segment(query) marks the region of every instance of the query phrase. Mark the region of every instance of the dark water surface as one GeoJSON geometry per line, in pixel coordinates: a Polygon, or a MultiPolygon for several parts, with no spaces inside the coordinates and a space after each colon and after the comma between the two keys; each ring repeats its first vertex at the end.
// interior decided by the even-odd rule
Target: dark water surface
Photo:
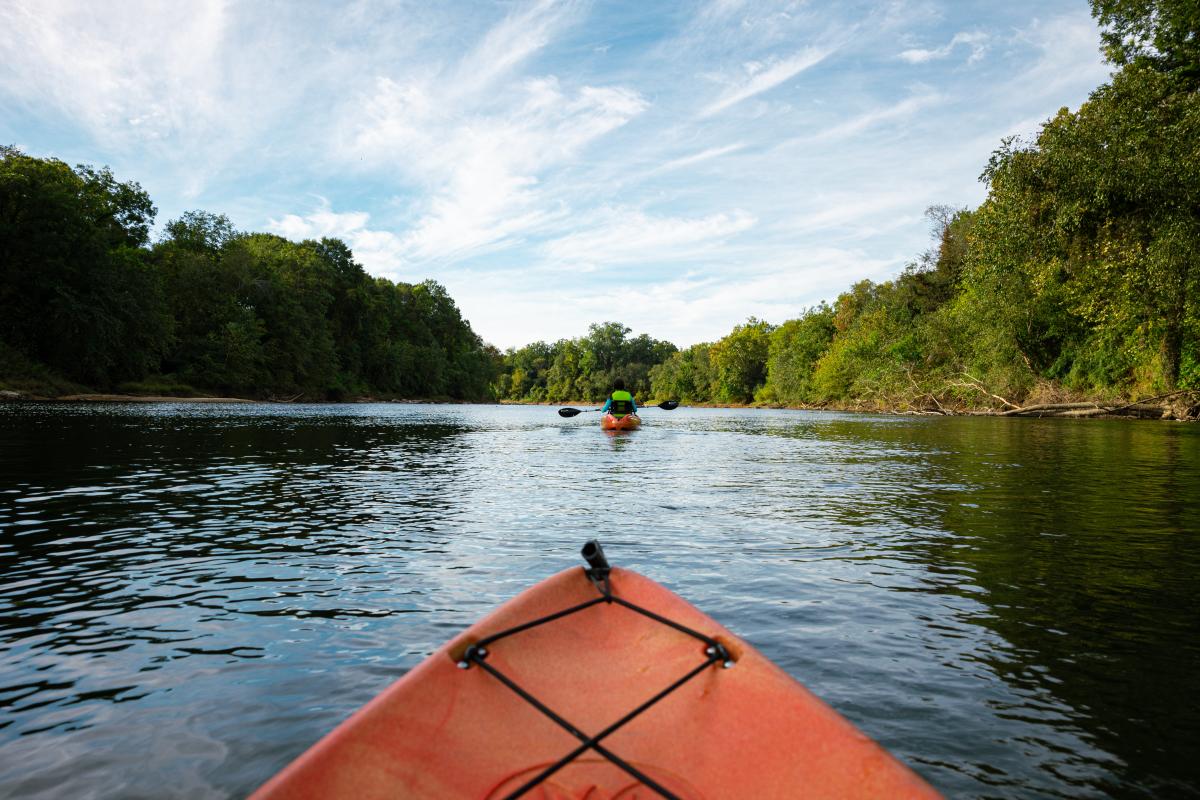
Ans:
{"type": "Polygon", "coordinates": [[[1055,420],[903,418],[754,410],[649,410],[642,431],[617,437],[599,432],[594,415],[564,421],[549,408],[466,406],[238,406],[174,405],[0,406],[0,797],[214,798],[243,796],[368,699],[485,611],[539,579],[574,563],[581,541],[598,534],[615,563],[643,570],[751,642],[952,797],[1198,797],[1200,785],[1200,427],[1177,424],[1055,420]]]}

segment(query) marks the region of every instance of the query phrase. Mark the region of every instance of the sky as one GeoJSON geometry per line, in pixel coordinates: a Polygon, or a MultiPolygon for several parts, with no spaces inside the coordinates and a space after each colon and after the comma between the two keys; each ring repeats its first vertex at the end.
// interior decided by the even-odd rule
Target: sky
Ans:
{"type": "Polygon", "coordinates": [[[158,228],[192,208],[227,215],[239,230],[273,232],[294,240],[334,236],[346,241],[368,273],[398,281],[442,283],[481,338],[502,348],[584,335],[592,322],[614,321],[681,346],[718,339],[751,316],[779,324],[864,279],[888,280],[931,246],[928,206],[975,207],[987,194],[978,177],[1003,136],[1031,136],[1062,106],[1074,109],[1109,76],[1086,0],[799,2],[700,0],[696,2],[580,2],[575,0],[294,2],[290,0],[3,0],[0,4],[0,140],[31,155],[112,168],[118,179],[139,181],[158,207],[158,228]]]}

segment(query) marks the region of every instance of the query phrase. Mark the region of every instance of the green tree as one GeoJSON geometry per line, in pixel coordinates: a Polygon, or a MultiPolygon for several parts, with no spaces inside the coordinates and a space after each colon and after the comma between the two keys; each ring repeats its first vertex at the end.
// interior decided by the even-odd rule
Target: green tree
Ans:
{"type": "Polygon", "coordinates": [[[546,399],[552,402],[590,399],[591,387],[583,368],[585,351],[583,344],[578,340],[561,340],[553,346],[553,360],[546,372],[546,399]]]}
{"type": "Polygon", "coordinates": [[[676,351],[649,371],[652,397],[664,399],[676,399],[686,403],[702,403],[713,402],[716,398],[716,378],[711,356],[713,344],[700,343],[683,350],[676,351]]]}
{"type": "Polygon", "coordinates": [[[1096,341],[1107,341],[1117,350],[1140,350],[1142,342],[1155,342],[1158,364],[1147,388],[1171,388],[1179,383],[1185,358],[1194,361],[1196,301],[1200,267],[1200,94],[1182,90],[1176,78],[1135,64],[1122,70],[1074,113],[1063,110],[1045,126],[1035,143],[1021,148],[1010,142],[995,154],[985,175],[993,187],[990,198],[996,215],[1013,215],[999,206],[1011,206],[1034,234],[985,243],[988,257],[1013,266],[1026,276],[1034,299],[1060,299],[1068,312],[1089,325],[1096,341]]]}
{"type": "Polygon", "coordinates": [[[191,210],[183,213],[180,218],[167,223],[162,241],[172,243],[180,248],[199,252],[216,253],[237,235],[231,222],[225,215],[212,214],[201,210],[191,210]]]}
{"type": "Polygon", "coordinates": [[[547,372],[555,357],[555,350],[550,344],[538,341],[519,349],[511,349],[506,352],[505,365],[509,387],[506,395],[507,399],[538,401],[544,400],[547,393],[547,372]]]}
{"type": "Polygon", "coordinates": [[[108,169],[97,170],[81,165],[73,170],[60,160],[29,157],[12,146],[0,148],[0,340],[28,358],[50,366],[77,381],[103,384],[137,377],[156,366],[171,338],[171,323],[156,274],[149,267],[144,249],[155,210],[148,196],[137,183],[118,181],[108,169]]]}
{"type": "Polygon", "coordinates": [[[753,400],[757,391],[765,384],[767,376],[767,363],[773,326],[752,316],[745,324],[736,325],[732,332],[712,346],[711,357],[717,378],[716,397],[723,402],[747,403],[753,400]]]}
{"type": "Polygon", "coordinates": [[[1134,65],[1172,73],[1194,85],[1200,81],[1200,5],[1193,0],[1091,0],[1093,14],[1103,27],[1102,36],[1108,60],[1117,66],[1134,65]]]}
{"type": "Polygon", "coordinates": [[[817,363],[830,347],[836,331],[833,320],[833,309],[823,303],[807,310],[797,319],[787,321],[772,332],[770,337],[767,362],[767,381],[764,399],[787,404],[805,404],[819,402],[813,380],[813,375],[817,363]]]}
{"type": "Polygon", "coordinates": [[[0,329],[6,363],[48,364],[75,380],[103,385],[165,372],[199,387],[263,396],[300,393],[318,398],[374,391],[429,397],[488,398],[500,358],[471,329],[444,288],[433,282],[411,285],[369,278],[340,239],[294,242],[269,234],[237,232],[227,217],[194,209],[167,223],[158,243],[147,247],[155,209],[140,185],[117,181],[108,169],[72,168],[56,160],[31,158],[10,147],[0,149],[0,329]]]}

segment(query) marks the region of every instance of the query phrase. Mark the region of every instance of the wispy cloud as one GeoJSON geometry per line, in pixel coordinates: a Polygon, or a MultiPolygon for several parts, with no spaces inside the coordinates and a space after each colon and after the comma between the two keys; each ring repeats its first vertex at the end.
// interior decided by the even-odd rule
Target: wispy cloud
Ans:
{"type": "Polygon", "coordinates": [[[908,118],[920,111],[937,104],[941,99],[936,93],[926,92],[893,104],[869,110],[825,129],[810,137],[805,138],[804,142],[821,139],[842,140],[856,135],[871,128],[887,123],[908,118]]]}
{"type": "Polygon", "coordinates": [[[1085,12],[1044,19],[1037,19],[1016,33],[1016,42],[1033,46],[1038,56],[1031,66],[1009,84],[1017,91],[1022,90],[1044,96],[1062,92],[1065,87],[1081,85],[1093,87],[1109,78],[1110,68],[1101,60],[1095,22],[1085,12]]]}
{"type": "Polygon", "coordinates": [[[959,45],[965,45],[971,50],[967,60],[968,64],[974,63],[982,59],[986,53],[990,36],[981,31],[957,32],[948,44],[935,49],[926,49],[914,48],[903,51],[899,54],[899,58],[913,64],[920,64],[949,57],[959,45]]]}
{"type": "Polygon", "coordinates": [[[380,76],[362,104],[366,112],[354,119],[341,155],[349,165],[360,161],[421,185],[427,195],[415,226],[405,237],[405,251],[416,260],[445,260],[500,247],[564,214],[564,209],[545,203],[539,190],[545,172],[576,157],[587,146],[640,114],[648,103],[637,91],[619,86],[564,86],[556,77],[503,76],[550,41],[550,33],[568,24],[573,5],[542,1],[493,27],[459,64],[447,70],[400,79],[380,76]],[[420,158],[404,158],[409,153],[420,153],[420,158]]]}
{"type": "Polygon", "coordinates": [[[183,133],[197,125],[209,130],[229,122],[221,112],[224,98],[214,74],[228,17],[223,2],[191,7],[173,6],[164,14],[141,15],[135,5],[102,10],[14,0],[0,7],[0,57],[6,68],[0,72],[0,90],[6,95],[73,118],[97,140],[109,146],[143,144],[183,133]]]}
{"type": "Polygon", "coordinates": [[[580,14],[578,3],[561,0],[539,0],[523,8],[519,8],[488,31],[476,47],[457,66],[452,79],[443,88],[460,95],[473,95],[492,86],[502,77],[549,44],[554,35],[569,25],[580,14]]]}
{"type": "Polygon", "coordinates": [[[499,113],[448,112],[431,99],[436,93],[425,87],[400,85],[382,79],[368,105],[372,116],[360,127],[349,155],[364,154],[374,165],[410,176],[428,188],[428,200],[416,226],[406,237],[414,257],[428,259],[451,258],[473,250],[494,245],[562,214],[561,209],[539,205],[539,174],[574,157],[591,142],[626,123],[644,109],[647,103],[635,92],[626,89],[584,86],[568,95],[554,78],[525,81],[516,91],[522,101],[499,113]],[[397,153],[420,152],[423,158],[412,163],[397,158],[397,153]]]}
{"type": "Polygon", "coordinates": [[[731,144],[717,147],[711,147],[696,153],[670,160],[651,171],[656,174],[696,165],[703,162],[712,160],[731,153],[739,151],[745,147],[744,143],[736,142],[731,144]]]}
{"type": "Polygon", "coordinates": [[[536,281],[518,282],[518,292],[495,275],[480,273],[453,277],[447,285],[468,319],[482,330],[503,330],[511,316],[525,319],[524,336],[495,341],[503,347],[582,334],[582,321],[618,319],[637,331],[685,345],[700,341],[713,341],[750,316],[776,321],[792,318],[822,298],[831,298],[848,286],[843,277],[849,271],[860,277],[880,278],[904,266],[901,260],[876,257],[861,249],[820,247],[791,258],[771,258],[755,267],[732,270],[715,265],[688,267],[681,265],[663,272],[663,280],[638,279],[643,272],[637,267],[619,267],[595,273],[594,283],[567,280],[560,272],[552,282],[540,276],[536,281]],[[508,292],[504,304],[495,303],[496,295],[508,292]]]}
{"type": "Polygon", "coordinates": [[[910,193],[879,188],[873,196],[866,198],[851,192],[839,192],[814,198],[810,207],[801,214],[782,223],[789,230],[799,233],[814,233],[847,232],[859,234],[878,226],[880,220],[906,216],[911,217],[916,216],[910,193]]]}
{"type": "MultiPolygon", "coordinates": [[[[254,133],[256,116],[239,114],[247,98],[219,77],[230,16],[225,4],[173,5],[152,10],[135,3],[104,7],[13,0],[0,5],[0,97],[23,108],[23,113],[60,126],[68,119],[97,147],[114,154],[182,148],[204,154],[205,170],[217,169],[254,133]]],[[[184,194],[197,194],[205,183],[204,169],[183,170],[180,182],[184,194]]]]}
{"type": "Polygon", "coordinates": [[[755,226],[756,220],[752,214],[742,210],[696,218],[655,217],[636,210],[615,209],[606,212],[603,220],[591,228],[550,241],[543,246],[544,255],[557,261],[608,264],[629,262],[658,263],[694,258],[698,253],[711,249],[725,239],[755,226]]]}
{"type": "Polygon", "coordinates": [[[830,48],[810,47],[784,58],[778,59],[766,64],[755,62],[750,63],[745,66],[748,77],[728,89],[700,112],[700,117],[710,117],[736,104],[774,88],[824,60],[834,51],[830,48]]]}

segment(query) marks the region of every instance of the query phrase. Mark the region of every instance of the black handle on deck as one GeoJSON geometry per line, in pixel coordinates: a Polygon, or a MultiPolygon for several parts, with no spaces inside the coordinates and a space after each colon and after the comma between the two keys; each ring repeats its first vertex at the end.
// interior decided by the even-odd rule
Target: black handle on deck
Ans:
{"type": "Polygon", "coordinates": [[[601,579],[606,578],[611,569],[603,550],[598,540],[592,539],[585,543],[581,551],[581,555],[589,565],[590,571],[594,577],[601,579]]]}

